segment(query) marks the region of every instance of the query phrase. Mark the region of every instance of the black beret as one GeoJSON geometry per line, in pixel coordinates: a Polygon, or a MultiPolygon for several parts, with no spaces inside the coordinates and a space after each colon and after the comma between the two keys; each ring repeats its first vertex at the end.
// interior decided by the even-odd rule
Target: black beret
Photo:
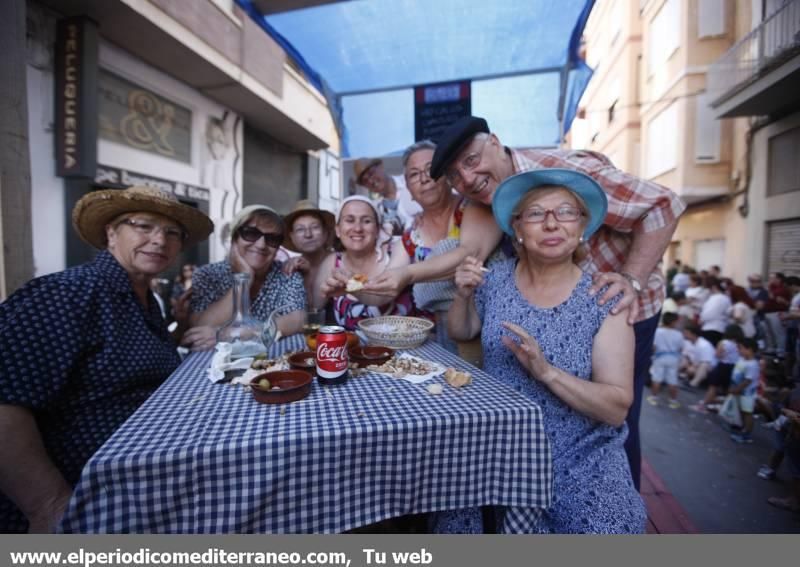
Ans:
{"type": "Polygon", "coordinates": [[[474,136],[479,133],[489,133],[488,125],[485,119],[472,116],[465,116],[453,123],[442,133],[437,142],[437,146],[432,159],[430,174],[433,179],[438,179],[444,174],[445,170],[456,157],[461,149],[474,136]]]}

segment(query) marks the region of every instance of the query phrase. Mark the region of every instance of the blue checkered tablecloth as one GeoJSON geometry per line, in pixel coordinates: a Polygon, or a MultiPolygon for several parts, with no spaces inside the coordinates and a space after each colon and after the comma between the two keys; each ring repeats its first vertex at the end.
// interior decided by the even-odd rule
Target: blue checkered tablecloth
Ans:
{"type": "MultiPolygon", "coordinates": [[[[473,384],[458,390],[445,385],[443,395],[430,395],[422,385],[372,373],[351,379],[344,385],[323,388],[315,382],[309,398],[287,405],[261,405],[241,386],[210,383],[205,374],[212,353],[191,354],[176,371],[87,463],[59,530],[65,533],[335,533],[402,515],[486,505],[505,506],[503,532],[534,532],[542,508],[550,505],[552,476],[549,444],[545,435],[540,407],[431,341],[411,353],[473,373],[473,384]]],[[[302,341],[292,337],[275,346],[272,353],[301,349],[302,341]]]]}

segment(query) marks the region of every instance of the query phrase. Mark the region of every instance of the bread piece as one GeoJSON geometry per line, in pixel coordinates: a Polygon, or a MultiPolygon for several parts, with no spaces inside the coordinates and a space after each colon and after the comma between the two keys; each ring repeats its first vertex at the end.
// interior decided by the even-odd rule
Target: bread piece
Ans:
{"type": "Polygon", "coordinates": [[[350,293],[362,290],[364,286],[368,279],[367,275],[359,274],[354,274],[347,282],[346,287],[346,291],[350,293]]]}
{"type": "Polygon", "coordinates": [[[460,388],[469,384],[472,382],[472,377],[470,373],[456,370],[453,368],[448,368],[444,373],[444,379],[449,385],[456,388],[460,388]]]}

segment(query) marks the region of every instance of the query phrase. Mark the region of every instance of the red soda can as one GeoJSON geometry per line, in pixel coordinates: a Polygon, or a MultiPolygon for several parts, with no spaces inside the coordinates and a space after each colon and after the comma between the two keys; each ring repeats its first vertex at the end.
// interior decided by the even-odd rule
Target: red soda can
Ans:
{"type": "Polygon", "coordinates": [[[316,373],[318,382],[324,385],[333,385],[345,382],[349,375],[349,365],[347,347],[347,336],[344,328],[340,326],[321,326],[317,335],[316,362],[316,373]]]}

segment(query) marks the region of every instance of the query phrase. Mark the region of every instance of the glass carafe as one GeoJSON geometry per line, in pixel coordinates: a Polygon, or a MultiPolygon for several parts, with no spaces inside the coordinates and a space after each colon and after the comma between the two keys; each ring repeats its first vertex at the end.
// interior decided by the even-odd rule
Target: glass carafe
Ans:
{"type": "Polygon", "coordinates": [[[262,338],[264,323],[252,317],[250,313],[250,298],[249,291],[251,275],[244,273],[233,273],[234,283],[232,295],[233,303],[233,314],[231,320],[217,331],[217,343],[231,343],[231,359],[257,356],[266,352],[266,348],[262,338]]]}

